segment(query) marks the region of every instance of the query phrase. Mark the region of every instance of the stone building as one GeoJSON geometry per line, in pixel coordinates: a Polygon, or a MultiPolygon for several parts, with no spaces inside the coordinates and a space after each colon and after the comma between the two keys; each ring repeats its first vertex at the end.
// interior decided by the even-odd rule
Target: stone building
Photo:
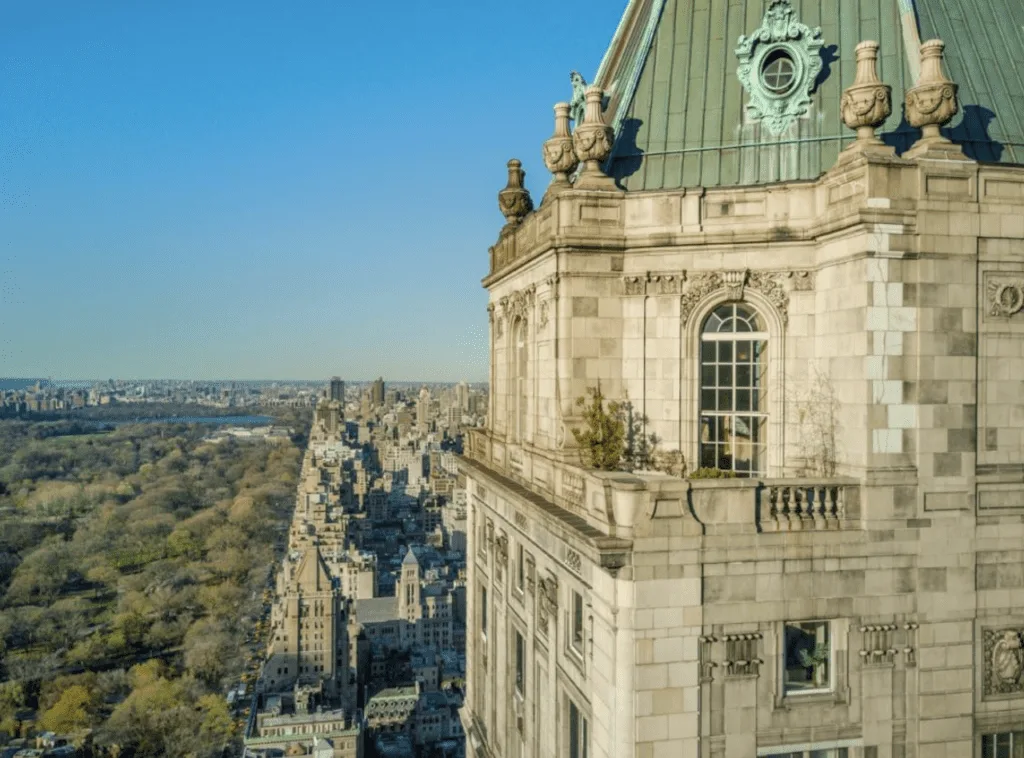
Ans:
{"type": "Polygon", "coordinates": [[[301,553],[286,560],[279,576],[278,597],[272,608],[270,641],[263,676],[267,692],[291,692],[296,685],[323,684],[323,690],[329,702],[347,705],[351,703],[347,630],[347,615],[338,583],[332,579],[318,547],[313,543],[301,553]]]}
{"type": "Polygon", "coordinates": [[[555,132],[543,152],[554,181],[535,207],[515,159],[499,201],[507,222],[489,255],[490,385],[488,428],[471,432],[461,464],[468,490],[467,700],[462,714],[471,747],[481,756],[905,758],[1020,755],[1024,741],[1024,170],[1024,82],[1015,72],[1024,42],[1024,5],[1008,0],[977,0],[969,18],[956,0],[631,0],[591,87],[574,72],[572,102],[555,105],[555,132]],[[589,468],[573,432],[585,427],[578,399],[597,386],[609,400],[629,400],[641,438],[658,437],[652,453],[637,443],[623,472],[589,468]]]}

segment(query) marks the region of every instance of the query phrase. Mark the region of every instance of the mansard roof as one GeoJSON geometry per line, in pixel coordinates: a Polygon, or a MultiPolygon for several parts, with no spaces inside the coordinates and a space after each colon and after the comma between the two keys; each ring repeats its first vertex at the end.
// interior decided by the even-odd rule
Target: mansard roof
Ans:
{"type": "Polygon", "coordinates": [[[901,153],[920,135],[902,119],[903,93],[916,82],[919,41],[938,38],[946,42],[946,74],[959,85],[960,112],[944,132],[970,157],[983,162],[1024,163],[1024,76],[1020,66],[1024,51],[1024,2],[1009,0],[835,0],[631,0],[594,80],[609,93],[605,118],[615,127],[616,141],[606,169],[628,190],[747,185],[816,178],[833,166],[839,153],[855,136],[840,121],[841,92],[854,81],[856,44],[868,39],[880,42],[879,75],[893,90],[893,113],[879,133],[901,153]],[[814,79],[806,112],[777,134],[746,113],[750,99],[738,76],[738,39],[759,29],[767,11],[778,4],[791,6],[794,20],[822,33],[820,50],[809,51],[809,58],[820,59],[821,70],[814,79]]]}

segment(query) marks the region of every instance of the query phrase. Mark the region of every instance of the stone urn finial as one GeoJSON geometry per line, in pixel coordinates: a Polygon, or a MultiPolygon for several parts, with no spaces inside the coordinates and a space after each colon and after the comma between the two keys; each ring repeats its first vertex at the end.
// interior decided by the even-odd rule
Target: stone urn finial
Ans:
{"type": "Polygon", "coordinates": [[[877,72],[877,63],[879,43],[875,41],[863,41],[855,47],[857,65],[854,83],[843,92],[841,103],[842,119],[847,127],[857,132],[857,141],[853,146],[879,145],[883,144],[875,135],[875,129],[883,124],[892,112],[891,101],[891,87],[881,81],[877,72]]]}
{"type": "Polygon", "coordinates": [[[546,166],[553,173],[554,178],[543,198],[542,205],[552,196],[570,187],[569,174],[575,170],[579,162],[575,153],[569,126],[570,103],[561,102],[554,105],[555,119],[555,126],[553,135],[543,144],[543,155],[546,166]]]}
{"type": "Polygon", "coordinates": [[[603,90],[599,86],[593,85],[586,89],[586,100],[584,120],[582,124],[577,125],[573,133],[573,142],[576,155],[584,167],[574,184],[576,189],[585,189],[616,190],[614,180],[602,171],[601,165],[610,155],[614,136],[613,129],[604,122],[602,111],[603,90]]]}
{"type": "Polygon", "coordinates": [[[940,128],[951,120],[958,111],[957,96],[958,86],[945,76],[942,66],[944,42],[936,39],[925,42],[920,48],[921,62],[920,76],[917,84],[905,93],[905,114],[908,122],[911,126],[922,129],[922,136],[910,152],[917,152],[933,145],[948,145],[951,141],[941,136],[940,128]]]}
{"type": "Polygon", "coordinates": [[[503,236],[520,224],[525,217],[533,210],[533,203],[529,193],[524,186],[525,172],[522,168],[522,162],[514,158],[507,162],[508,174],[508,181],[506,187],[498,193],[499,207],[507,222],[502,231],[503,236]]]}

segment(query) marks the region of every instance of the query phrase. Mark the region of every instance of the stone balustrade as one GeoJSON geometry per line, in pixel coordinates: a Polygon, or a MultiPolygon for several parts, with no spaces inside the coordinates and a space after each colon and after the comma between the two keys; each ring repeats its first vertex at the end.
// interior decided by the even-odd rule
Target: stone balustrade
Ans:
{"type": "Polygon", "coordinates": [[[685,479],[652,472],[607,472],[584,469],[546,452],[498,441],[485,429],[475,429],[468,432],[463,456],[553,505],[571,517],[583,518],[589,526],[612,538],[632,539],[636,525],[649,519],[672,517],[688,520],[693,525],[689,533],[721,536],[734,534],[848,530],[860,528],[860,486],[853,480],[837,478],[735,479],[685,479]]]}

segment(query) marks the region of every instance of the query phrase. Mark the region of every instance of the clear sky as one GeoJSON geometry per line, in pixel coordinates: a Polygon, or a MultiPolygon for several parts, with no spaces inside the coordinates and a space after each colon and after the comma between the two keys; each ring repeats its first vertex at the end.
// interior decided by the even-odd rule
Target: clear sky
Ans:
{"type": "Polygon", "coordinates": [[[376,0],[107,2],[0,0],[0,376],[52,376],[56,378],[236,378],[327,377],[447,380],[486,379],[486,293],[479,284],[502,221],[496,202],[510,156],[523,159],[529,188],[538,202],[550,178],[539,154],[552,131],[552,104],[570,98],[569,70],[593,76],[627,0],[376,0]]]}

